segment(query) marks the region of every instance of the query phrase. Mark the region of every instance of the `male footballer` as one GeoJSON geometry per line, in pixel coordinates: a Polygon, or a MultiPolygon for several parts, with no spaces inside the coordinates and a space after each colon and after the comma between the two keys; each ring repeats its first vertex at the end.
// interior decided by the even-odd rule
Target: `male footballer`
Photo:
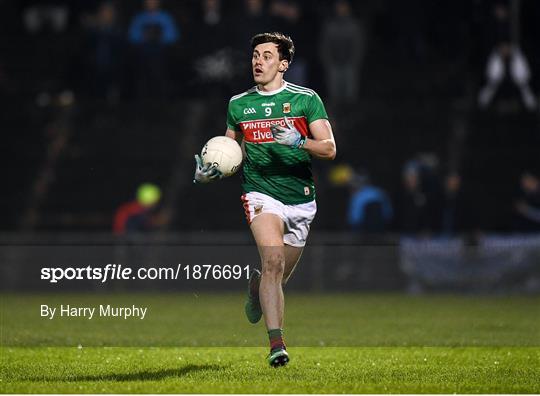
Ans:
{"type": "MultiPolygon", "coordinates": [[[[283,336],[284,299],[282,286],[286,283],[300,258],[308,236],[310,225],[316,213],[315,188],[311,170],[311,157],[332,161],[336,154],[336,147],[328,117],[320,97],[313,90],[286,82],[283,77],[293,59],[295,48],[291,38],[281,33],[261,33],[252,38],[252,70],[255,83],[254,87],[231,98],[228,107],[226,136],[243,142],[245,153],[243,165],[243,192],[242,199],[249,225],[260,253],[262,271],[254,270],[250,276],[245,312],[250,323],[256,323],[264,316],[270,342],[269,364],[275,367],[288,364],[289,359],[283,336]]],[[[195,183],[205,183],[221,178],[220,172],[210,164],[202,164],[200,157],[196,155],[195,183]]]]}

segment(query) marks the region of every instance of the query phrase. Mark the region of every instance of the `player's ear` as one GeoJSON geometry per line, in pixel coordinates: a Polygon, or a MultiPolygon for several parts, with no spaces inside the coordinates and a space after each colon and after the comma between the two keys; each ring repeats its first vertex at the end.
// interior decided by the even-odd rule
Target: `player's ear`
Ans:
{"type": "Polygon", "coordinates": [[[282,59],[280,66],[278,70],[279,72],[283,73],[288,70],[289,65],[288,61],[284,59],[283,61],[282,59]]]}

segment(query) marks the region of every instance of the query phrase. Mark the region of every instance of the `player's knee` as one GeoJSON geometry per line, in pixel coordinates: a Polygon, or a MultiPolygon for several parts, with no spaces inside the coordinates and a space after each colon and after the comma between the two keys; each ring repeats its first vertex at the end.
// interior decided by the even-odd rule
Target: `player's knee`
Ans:
{"type": "Polygon", "coordinates": [[[273,254],[268,256],[264,258],[263,263],[263,275],[269,276],[273,278],[281,280],[283,276],[284,270],[285,261],[283,255],[273,254]]]}

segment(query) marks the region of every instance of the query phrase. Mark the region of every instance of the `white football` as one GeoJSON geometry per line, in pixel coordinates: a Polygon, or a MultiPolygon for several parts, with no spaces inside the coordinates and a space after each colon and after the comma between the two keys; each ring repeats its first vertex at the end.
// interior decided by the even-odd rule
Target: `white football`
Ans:
{"type": "Polygon", "coordinates": [[[219,171],[226,177],[233,175],[240,167],[243,159],[242,151],[240,146],[234,139],[224,136],[218,136],[210,139],[203,147],[201,153],[201,158],[204,165],[210,163],[216,166],[219,171]]]}

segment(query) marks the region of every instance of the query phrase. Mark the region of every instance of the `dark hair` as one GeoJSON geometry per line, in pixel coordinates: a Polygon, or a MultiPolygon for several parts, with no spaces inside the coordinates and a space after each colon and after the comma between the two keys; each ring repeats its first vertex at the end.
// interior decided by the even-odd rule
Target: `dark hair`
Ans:
{"type": "Polygon", "coordinates": [[[279,60],[286,60],[290,63],[292,63],[295,51],[294,43],[290,37],[279,32],[273,32],[269,33],[261,33],[256,35],[252,37],[251,42],[251,46],[253,50],[257,45],[270,42],[274,43],[278,46],[279,60]]]}

